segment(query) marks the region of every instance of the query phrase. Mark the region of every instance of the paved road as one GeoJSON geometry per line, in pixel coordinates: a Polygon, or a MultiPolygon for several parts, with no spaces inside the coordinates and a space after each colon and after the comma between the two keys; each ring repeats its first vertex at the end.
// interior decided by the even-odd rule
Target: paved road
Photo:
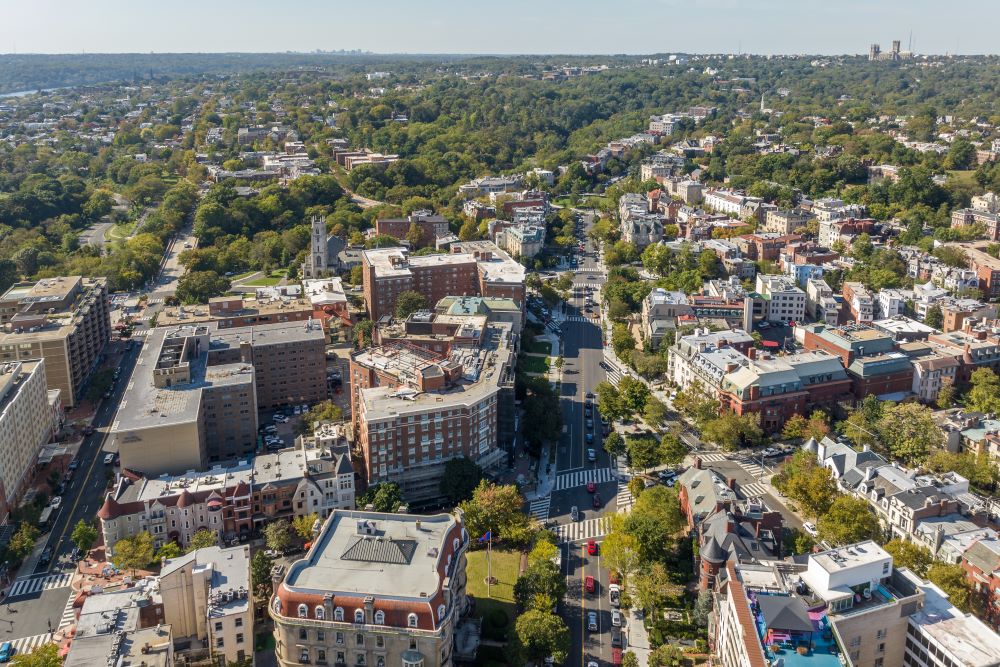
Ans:
{"type": "Polygon", "coordinates": [[[103,248],[107,241],[106,235],[113,225],[111,222],[101,222],[93,225],[81,233],[79,239],[80,246],[87,245],[91,245],[103,248]]]}
{"type": "Polygon", "coordinates": [[[69,559],[73,546],[70,537],[74,526],[81,519],[92,522],[103,501],[111,468],[103,463],[104,456],[113,447],[107,432],[112,421],[138,354],[138,347],[125,352],[119,365],[122,369],[121,377],[115,384],[112,397],[102,403],[93,421],[97,431],[83,440],[76,458],[80,465],[63,494],[63,506],[53,520],[52,527],[44,544],[53,547],[54,555],[50,565],[36,567],[33,573],[16,579],[11,586],[9,595],[0,606],[0,641],[26,640],[14,643],[23,648],[30,648],[43,635],[64,625],[71,619],[68,604],[70,595],[69,576],[75,566],[69,559]]]}

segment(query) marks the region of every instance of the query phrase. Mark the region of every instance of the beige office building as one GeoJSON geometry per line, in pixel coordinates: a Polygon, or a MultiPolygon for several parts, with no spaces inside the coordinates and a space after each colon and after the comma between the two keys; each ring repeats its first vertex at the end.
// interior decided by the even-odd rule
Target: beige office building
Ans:
{"type": "Polygon", "coordinates": [[[60,390],[63,404],[68,408],[75,405],[90,374],[97,364],[110,335],[110,323],[106,279],[72,276],[46,279],[31,283],[17,283],[0,298],[0,362],[45,358],[46,362],[46,376],[49,388],[60,390]]]}
{"type": "Polygon", "coordinates": [[[471,659],[475,653],[467,626],[461,622],[468,610],[466,591],[466,551],[470,542],[460,512],[427,516],[337,511],[326,520],[307,555],[285,570],[280,565],[273,570],[275,592],[268,607],[275,626],[276,656],[279,667],[318,664],[382,667],[451,667],[459,659],[471,659]]]}

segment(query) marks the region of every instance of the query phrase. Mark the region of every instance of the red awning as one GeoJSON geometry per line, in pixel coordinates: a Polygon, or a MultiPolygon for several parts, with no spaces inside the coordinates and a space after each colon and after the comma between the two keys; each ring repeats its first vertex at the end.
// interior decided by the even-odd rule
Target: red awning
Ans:
{"type": "Polygon", "coordinates": [[[780,347],[780,343],[774,341],[766,340],[762,340],[761,343],[763,347],[770,348],[776,348],[780,347]]]}

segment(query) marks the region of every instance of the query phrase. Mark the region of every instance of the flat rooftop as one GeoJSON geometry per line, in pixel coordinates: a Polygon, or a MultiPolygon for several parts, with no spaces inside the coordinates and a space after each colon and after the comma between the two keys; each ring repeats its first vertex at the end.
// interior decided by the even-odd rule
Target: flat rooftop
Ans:
{"type": "Polygon", "coordinates": [[[208,305],[181,306],[164,308],[157,318],[157,327],[165,327],[188,324],[208,322],[231,317],[244,317],[248,318],[273,316],[278,318],[283,313],[291,310],[304,311],[311,311],[312,307],[311,303],[303,298],[286,298],[282,299],[243,299],[243,308],[219,312],[215,314],[210,313],[208,305]]]}
{"type": "Polygon", "coordinates": [[[82,276],[67,276],[55,278],[43,279],[31,284],[18,284],[11,287],[0,299],[1,301],[15,300],[23,303],[52,302],[61,301],[67,298],[77,286],[82,283],[82,276]]]}
{"type": "Polygon", "coordinates": [[[422,268],[440,266],[451,266],[470,265],[476,263],[476,259],[469,253],[462,252],[458,253],[436,254],[421,256],[412,256],[407,249],[400,247],[366,250],[362,253],[366,262],[373,267],[377,278],[400,277],[411,275],[412,268],[422,268]]]}
{"type": "Polygon", "coordinates": [[[457,521],[449,514],[426,516],[364,512],[337,511],[327,520],[319,537],[305,558],[291,565],[284,584],[287,588],[355,595],[403,598],[429,598],[439,590],[441,583],[438,567],[440,556],[445,550],[449,534],[457,521]]]}

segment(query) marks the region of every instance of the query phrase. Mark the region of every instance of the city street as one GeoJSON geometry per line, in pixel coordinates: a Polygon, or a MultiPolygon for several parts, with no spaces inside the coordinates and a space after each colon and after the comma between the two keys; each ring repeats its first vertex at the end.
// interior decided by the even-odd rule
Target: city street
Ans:
{"type": "MultiPolygon", "coordinates": [[[[104,456],[113,450],[107,435],[140,349],[133,347],[124,351],[118,367],[122,369],[121,376],[112,389],[112,397],[101,402],[92,424],[97,431],[84,438],[76,457],[79,467],[64,491],[62,507],[53,519],[51,529],[21,569],[22,575],[12,582],[8,595],[0,606],[0,641],[12,641],[20,650],[26,650],[47,640],[51,632],[72,622],[70,576],[76,566],[69,558],[74,547],[70,538],[73,528],[80,519],[92,522],[104,499],[111,467],[104,464],[104,456]],[[46,566],[37,566],[39,552],[47,546],[53,547],[52,561],[46,566]]],[[[124,345],[113,341],[109,346],[124,345]]]]}

